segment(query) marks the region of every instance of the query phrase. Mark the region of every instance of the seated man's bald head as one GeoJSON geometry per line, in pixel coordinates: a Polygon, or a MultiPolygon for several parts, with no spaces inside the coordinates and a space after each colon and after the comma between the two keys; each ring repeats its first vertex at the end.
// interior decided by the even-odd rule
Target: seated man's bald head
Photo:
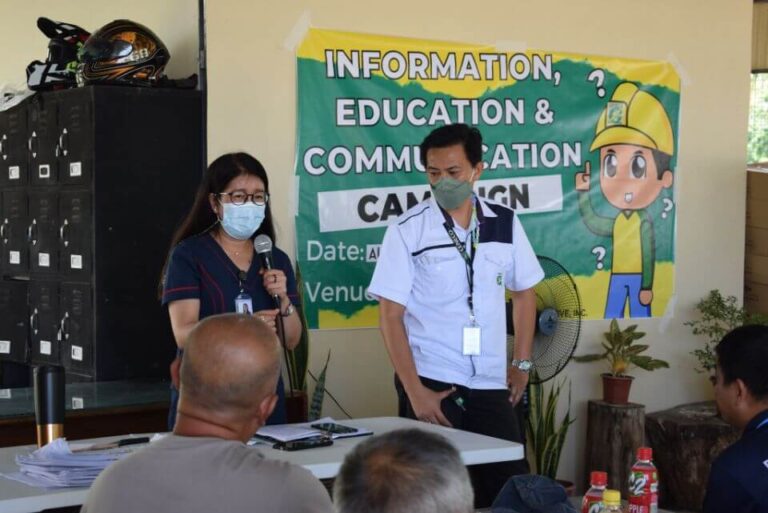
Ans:
{"type": "Polygon", "coordinates": [[[199,412],[207,411],[220,416],[235,418],[252,414],[252,410],[264,399],[274,394],[280,370],[280,345],[275,333],[264,323],[250,316],[239,314],[223,314],[208,317],[201,321],[191,330],[186,344],[181,367],[181,408],[193,408],[199,412]]]}

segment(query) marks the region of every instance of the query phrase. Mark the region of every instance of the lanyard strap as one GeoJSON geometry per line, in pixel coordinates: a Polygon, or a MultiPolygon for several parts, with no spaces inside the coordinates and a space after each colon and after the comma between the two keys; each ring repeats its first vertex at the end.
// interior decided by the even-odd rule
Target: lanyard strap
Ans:
{"type": "Polygon", "coordinates": [[[756,426],[755,431],[758,430],[763,427],[763,426],[768,424],[768,418],[767,418],[765,419],[764,419],[756,426]]]}
{"type": "Polygon", "coordinates": [[[247,272],[242,270],[239,270],[237,276],[240,291],[241,295],[244,291],[244,285],[247,280],[247,272]]]}
{"type": "Polygon", "coordinates": [[[477,246],[479,239],[479,223],[477,222],[476,207],[473,200],[472,217],[470,223],[475,220],[475,226],[470,235],[470,254],[468,255],[466,251],[466,244],[461,241],[453,229],[453,220],[441,206],[440,209],[446,219],[443,225],[449,237],[459,253],[465,261],[467,281],[469,289],[468,300],[468,304],[470,312],[470,319],[473,323],[475,320],[473,298],[473,293],[474,273],[473,264],[477,246]]]}

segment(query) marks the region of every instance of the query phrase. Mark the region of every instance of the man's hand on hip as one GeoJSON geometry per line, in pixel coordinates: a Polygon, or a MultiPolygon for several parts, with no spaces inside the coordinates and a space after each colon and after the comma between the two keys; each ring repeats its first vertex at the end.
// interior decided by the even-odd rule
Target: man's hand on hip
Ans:
{"type": "Polygon", "coordinates": [[[510,393],[509,400],[514,406],[518,403],[522,397],[529,379],[529,374],[520,370],[514,366],[509,366],[507,370],[507,383],[510,393]]]}
{"type": "Polygon", "coordinates": [[[452,427],[452,425],[443,414],[441,408],[441,401],[450,395],[455,389],[451,388],[440,392],[433,391],[430,389],[421,385],[416,392],[408,394],[409,401],[417,419],[424,422],[452,427]]]}

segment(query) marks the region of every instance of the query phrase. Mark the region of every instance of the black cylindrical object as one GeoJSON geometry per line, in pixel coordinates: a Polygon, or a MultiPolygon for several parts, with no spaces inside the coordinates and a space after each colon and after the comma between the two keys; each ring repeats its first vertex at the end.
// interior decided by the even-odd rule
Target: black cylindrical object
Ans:
{"type": "Polygon", "coordinates": [[[54,440],[63,436],[63,430],[65,407],[65,375],[63,367],[57,366],[39,366],[34,368],[34,396],[38,446],[41,447],[54,440]]]}

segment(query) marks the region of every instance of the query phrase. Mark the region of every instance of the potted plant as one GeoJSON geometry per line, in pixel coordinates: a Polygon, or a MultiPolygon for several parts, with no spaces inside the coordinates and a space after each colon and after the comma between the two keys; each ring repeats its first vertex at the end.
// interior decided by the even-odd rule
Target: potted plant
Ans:
{"type": "MultiPolygon", "coordinates": [[[[326,389],[325,388],[326,374],[330,358],[330,349],[320,374],[317,378],[308,370],[309,352],[309,338],[308,323],[303,308],[297,308],[301,316],[302,328],[301,336],[298,344],[294,349],[287,352],[286,364],[289,380],[289,388],[286,392],[286,409],[287,419],[289,423],[305,422],[309,420],[315,420],[320,417],[326,389]],[[316,383],[310,403],[308,399],[307,375],[313,378],[316,383]]],[[[304,305],[304,286],[300,269],[297,263],[295,271],[300,304],[304,305]]]]}
{"type": "MultiPolygon", "coordinates": [[[[558,402],[566,381],[564,378],[560,383],[553,383],[546,392],[544,384],[539,383],[530,385],[529,390],[529,411],[526,424],[527,438],[528,445],[533,453],[533,461],[536,473],[555,479],[568,429],[576,420],[570,416],[571,396],[570,381],[568,385],[568,403],[564,416],[558,420],[557,415],[558,402]]],[[[560,480],[568,493],[569,487],[571,496],[573,493],[573,483],[560,480]]]]}
{"type": "Polygon", "coordinates": [[[649,345],[635,344],[636,341],[644,337],[646,333],[637,331],[637,325],[631,325],[624,329],[620,329],[617,320],[613,319],[610,324],[610,330],[603,334],[604,340],[601,345],[604,349],[603,353],[585,355],[574,357],[575,362],[588,362],[600,360],[606,360],[610,366],[610,372],[602,374],[603,382],[603,401],[613,404],[627,404],[631,382],[635,378],[626,374],[633,366],[648,371],[669,367],[668,362],[640,354],[648,350],[649,345]]]}
{"type": "Polygon", "coordinates": [[[707,296],[696,304],[696,308],[701,315],[700,319],[694,321],[686,322],[685,325],[692,327],[693,334],[707,337],[703,348],[691,351],[698,361],[697,371],[713,376],[716,362],[714,348],[726,333],[739,326],[751,324],[759,324],[768,325],[768,315],[757,313],[746,312],[744,308],[738,305],[737,298],[733,296],[723,297],[719,290],[711,290],[707,296]]]}
{"type": "Polygon", "coordinates": [[[297,263],[295,267],[295,273],[300,304],[300,308],[297,309],[301,319],[302,329],[299,343],[294,349],[287,352],[286,357],[286,368],[289,379],[289,388],[286,392],[286,411],[288,423],[299,422],[306,422],[308,418],[307,380],[309,353],[309,333],[307,328],[308,324],[304,311],[304,286],[300,268],[297,263]]]}

